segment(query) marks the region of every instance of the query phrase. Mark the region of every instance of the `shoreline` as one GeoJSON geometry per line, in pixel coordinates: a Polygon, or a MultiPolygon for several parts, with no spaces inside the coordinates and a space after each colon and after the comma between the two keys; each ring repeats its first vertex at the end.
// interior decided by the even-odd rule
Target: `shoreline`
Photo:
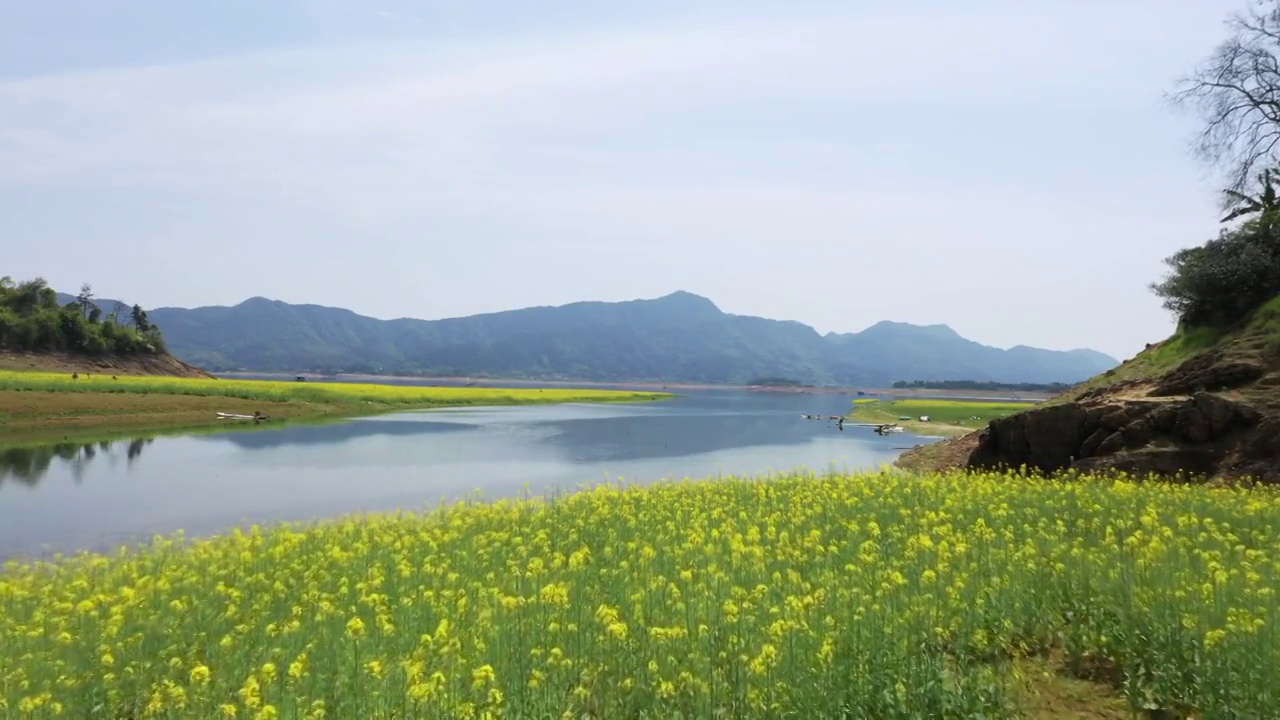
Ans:
{"type": "Polygon", "coordinates": [[[4,444],[73,441],[77,438],[207,430],[227,431],[280,428],[293,423],[310,423],[382,415],[390,412],[465,407],[560,404],[577,402],[596,403],[655,402],[672,398],[672,393],[585,389],[579,390],[536,387],[513,389],[447,387],[436,388],[370,384],[301,384],[248,380],[189,379],[164,376],[121,376],[74,380],[50,373],[0,372],[0,433],[4,444]],[[249,416],[259,412],[267,418],[262,421],[219,418],[218,412],[249,416]]]}
{"type": "MultiPolygon", "coordinates": [[[[342,373],[332,375],[301,373],[310,382],[346,382],[375,383],[390,381],[420,383],[475,383],[477,387],[495,387],[518,386],[572,388],[576,387],[633,390],[657,392],[686,390],[768,392],[798,394],[846,395],[872,397],[970,399],[976,401],[1005,401],[1014,400],[1041,401],[1056,397],[1055,393],[1040,391],[1000,391],[880,388],[867,386],[774,386],[685,382],[635,381],[546,380],[457,376],[431,376],[342,373]]],[[[234,379],[269,378],[279,380],[293,380],[298,374],[290,373],[234,371],[213,373],[216,377],[234,379]]]]}
{"type": "Polygon", "coordinates": [[[1009,402],[967,399],[905,397],[886,402],[875,398],[855,402],[847,420],[863,423],[889,423],[901,427],[905,432],[948,439],[964,436],[982,430],[992,420],[1035,407],[1044,401],[1023,399],[1009,402]],[[928,421],[919,420],[920,416],[930,416],[928,421]]]}

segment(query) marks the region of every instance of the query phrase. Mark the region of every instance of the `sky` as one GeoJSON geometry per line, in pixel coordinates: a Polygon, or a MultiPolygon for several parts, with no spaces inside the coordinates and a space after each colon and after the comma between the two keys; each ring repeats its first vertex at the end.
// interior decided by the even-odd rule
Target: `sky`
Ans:
{"type": "Polygon", "coordinates": [[[875,0],[653,0],[647,2],[403,0],[45,0],[0,6],[0,275],[43,278],[67,293],[88,281],[99,295],[156,306],[232,305],[252,296],[344,307],[375,317],[437,318],[586,300],[630,300],[684,290],[708,297],[726,312],[801,321],[823,332],[854,332],[881,320],[947,324],[968,338],[999,347],[1096,348],[1122,359],[1171,333],[1175,323],[1147,287],[1167,270],[1162,258],[1217,235],[1218,179],[1187,152],[1198,120],[1167,106],[1165,95],[1225,38],[1224,22],[1245,0],[875,0]]]}

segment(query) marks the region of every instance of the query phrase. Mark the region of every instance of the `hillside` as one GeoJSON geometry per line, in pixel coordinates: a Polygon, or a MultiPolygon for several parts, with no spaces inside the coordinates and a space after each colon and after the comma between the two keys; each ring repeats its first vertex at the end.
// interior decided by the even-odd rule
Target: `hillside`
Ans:
{"type": "Polygon", "coordinates": [[[1007,382],[1077,382],[1116,365],[1111,357],[1088,350],[1062,352],[1023,347],[1002,350],[964,339],[945,325],[922,326],[884,322],[857,333],[822,335],[803,323],[723,313],[712,301],[685,291],[658,298],[620,302],[581,302],[555,307],[538,307],[433,321],[411,319],[377,320],[340,308],[293,304],[256,297],[231,307],[157,308],[149,314],[163,328],[171,351],[186,361],[215,370],[358,372],[612,381],[658,380],[742,384],[759,377],[783,377],[814,384],[886,385],[902,379],[964,379],[1007,382]]]}
{"type": "Polygon", "coordinates": [[[1280,483],[1280,330],[1280,300],[1279,296],[1253,313],[1249,320],[1231,332],[1204,330],[1181,331],[1162,343],[1152,345],[1131,360],[1080,385],[1036,409],[991,422],[984,430],[905,453],[899,465],[915,469],[956,467],[985,468],[1024,465],[1044,471],[1072,468],[1084,471],[1117,470],[1128,472],[1252,478],[1280,483]]]}
{"type": "Polygon", "coordinates": [[[210,378],[215,377],[206,371],[177,359],[168,353],[158,353],[143,355],[126,355],[108,354],[93,356],[61,352],[21,352],[0,350],[0,370],[12,370],[86,374],[148,376],[167,376],[193,378],[210,378]]]}
{"type": "Polygon", "coordinates": [[[210,377],[207,373],[178,360],[167,353],[163,335],[140,307],[117,307],[113,300],[104,310],[105,302],[93,296],[87,283],[78,297],[56,293],[41,277],[17,282],[6,276],[0,279],[0,370],[40,370],[53,372],[140,375],[173,375],[189,377],[210,377]]]}

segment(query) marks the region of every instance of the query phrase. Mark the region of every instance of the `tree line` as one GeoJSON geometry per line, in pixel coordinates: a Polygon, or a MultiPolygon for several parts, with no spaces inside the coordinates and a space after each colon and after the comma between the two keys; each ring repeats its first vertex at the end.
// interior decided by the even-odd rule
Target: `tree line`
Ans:
{"type": "Polygon", "coordinates": [[[0,278],[0,349],[31,352],[59,351],[96,356],[108,354],[153,354],[165,352],[164,336],[139,305],[129,307],[118,303],[109,311],[104,311],[97,303],[91,287],[88,283],[83,284],[75,300],[64,305],[59,303],[57,292],[41,277],[16,283],[9,275],[0,278]]]}
{"type": "Polygon", "coordinates": [[[907,381],[903,380],[893,383],[892,389],[970,390],[985,391],[1059,392],[1064,392],[1072,386],[1066,383],[1005,383],[990,381],[962,380],[929,381],[921,380],[907,381]]]}

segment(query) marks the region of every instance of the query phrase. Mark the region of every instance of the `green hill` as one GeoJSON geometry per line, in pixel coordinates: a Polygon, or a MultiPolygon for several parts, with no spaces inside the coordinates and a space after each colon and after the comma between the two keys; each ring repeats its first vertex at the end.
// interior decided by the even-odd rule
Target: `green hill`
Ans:
{"type": "Polygon", "coordinates": [[[1117,365],[1114,358],[1089,350],[1063,352],[1024,347],[1003,350],[964,339],[948,327],[882,322],[858,333],[822,335],[802,323],[723,313],[712,301],[685,291],[658,298],[620,302],[581,302],[555,307],[538,307],[433,321],[411,319],[379,320],[339,308],[291,304],[256,296],[232,307],[157,308],[149,314],[163,328],[171,350],[181,359],[215,370],[354,372],[616,381],[652,380],[743,384],[760,377],[783,377],[810,384],[887,385],[899,379],[960,379],[1005,382],[1077,382],[1117,365]]]}

